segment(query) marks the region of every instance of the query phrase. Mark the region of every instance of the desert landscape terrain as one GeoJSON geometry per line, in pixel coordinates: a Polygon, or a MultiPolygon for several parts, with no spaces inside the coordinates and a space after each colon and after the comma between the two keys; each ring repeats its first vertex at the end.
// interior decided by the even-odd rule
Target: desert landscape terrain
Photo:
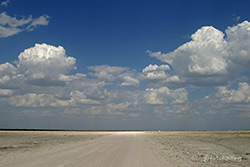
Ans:
{"type": "Polygon", "coordinates": [[[250,131],[205,132],[205,131],[188,132],[176,131],[153,132],[145,131],[70,131],[14,131],[0,130],[0,166],[7,167],[16,167],[20,166],[31,167],[36,166],[43,167],[47,166],[54,167],[116,167],[161,167],[168,166],[172,167],[181,166],[228,166],[250,166],[250,131]]]}

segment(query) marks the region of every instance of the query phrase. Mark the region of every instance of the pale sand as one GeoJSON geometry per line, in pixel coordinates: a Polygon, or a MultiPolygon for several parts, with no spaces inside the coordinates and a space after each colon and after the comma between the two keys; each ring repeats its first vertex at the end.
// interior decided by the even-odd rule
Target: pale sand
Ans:
{"type": "Polygon", "coordinates": [[[234,132],[83,132],[61,131],[0,131],[0,166],[7,167],[15,167],[20,166],[31,167],[35,166],[43,167],[47,166],[52,167],[75,167],[140,167],[183,166],[250,166],[250,131],[234,132]]]}
{"type": "Polygon", "coordinates": [[[147,136],[146,139],[150,144],[153,151],[166,166],[175,166],[204,167],[213,167],[217,166],[222,167],[241,167],[239,166],[250,167],[250,131],[228,131],[226,132],[160,132],[156,132],[146,133],[147,136]]]}

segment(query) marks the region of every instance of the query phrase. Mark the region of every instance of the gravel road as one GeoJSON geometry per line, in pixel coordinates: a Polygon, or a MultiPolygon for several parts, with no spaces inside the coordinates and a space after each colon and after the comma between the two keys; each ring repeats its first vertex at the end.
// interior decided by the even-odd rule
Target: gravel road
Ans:
{"type": "Polygon", "coordinates": [[[145,142],[142,136],[143,132],[116,132],[111,135],[100,137],[96,139],[79,142],[72,144],[67,144],[59,145],[50,150],[42,151],[32,153],[32,151],[28,151],[30,156],[21,157],[17,158],[11,162],[5,162],[7,167],[15,167],[19,166],[32,167],[73,167],[131,167],[159,167],[163,166],[152,152],[148,146],[145,142]]]}
{"type": "Polygon", "coordinates": [[[168,131],[164,132],[148,132],[130,131],[114,132],[94,131],[90,132],[82,131],[74,132],[76,131],[0,131],[0,167],[164,167],[219,167],[250,167],[250,131],[236,131],[214,132],[192,131],[183,132],[179,131],[173,132],[168,131]]]}

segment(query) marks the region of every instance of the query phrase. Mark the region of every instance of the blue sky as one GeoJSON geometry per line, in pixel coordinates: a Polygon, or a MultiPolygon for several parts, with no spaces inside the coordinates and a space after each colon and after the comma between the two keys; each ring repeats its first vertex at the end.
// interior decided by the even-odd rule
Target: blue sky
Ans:
{"type": "Polygon", "coordinates": [[[0,7],[0,46],[1,50],[0,69],[0,128],[51,128],[74,129],[114,129],[169,130],[222,130],[249,129],[250,123],[250,82],[249,78],[250,52],[249,47],[250,43],[249,2],[245,1],[154,1],[61,1],[3,0],[0,7]]]}

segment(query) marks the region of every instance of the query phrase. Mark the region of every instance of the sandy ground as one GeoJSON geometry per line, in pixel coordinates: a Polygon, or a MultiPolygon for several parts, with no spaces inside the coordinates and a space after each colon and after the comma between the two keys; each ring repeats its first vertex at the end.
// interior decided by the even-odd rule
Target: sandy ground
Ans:
{"type": "Polygon", "coordinates": [[[152,150],[166,166],[181,167],[187,166],[192,167],[213,167],[217,166],[222,167],[241,167],[239,166],[250,167],[250,131],[229,131],[227,132],[154,132],[144,134],[147,135],[146,139],[150,144],[152,150]]]}
{"type": "Polygon", "coordinates": [[[46,166],[55,167],[134,167],[146,167],[181,166],[233,166],[250,166],[250,131],[234,132],[83,132],[61,131],[0,131],[0,166],[7,167],[15,167],[19,166],[32,167],[48,167],[46,166]]]}

